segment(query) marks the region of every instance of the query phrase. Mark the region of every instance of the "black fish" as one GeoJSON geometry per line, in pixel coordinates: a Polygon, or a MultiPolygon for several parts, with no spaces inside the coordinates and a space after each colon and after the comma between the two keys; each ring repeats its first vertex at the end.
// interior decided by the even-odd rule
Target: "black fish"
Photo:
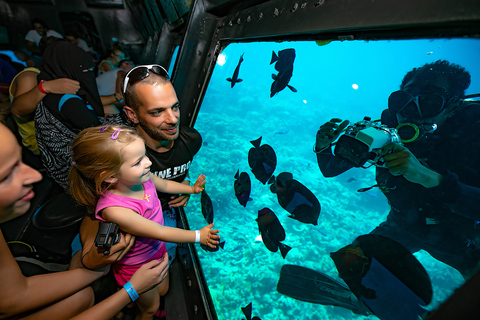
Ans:
{"type": "Polygon", "coordinates": [[[256,140],[250,141],[254,147],[249,150],[248,158],[248,162],[251,169],[256,178],[261,182],[265,184],[272,175],[276,167],[277,162],[276,155],[272,147],[267,144],[261,145],[262,136],[256,140]]]}
{"type": "Polygon", "coordinates": [[[252,303],[250,303],[246,306],[241,308],[246,318],[246,320],[261,320],[260,318],[255,316],[255,317],[252,318],[252,303]]]}
{"type": "Polygon", "coordinates": [[[318,200],[312,192],[302,184],[293,178],[293,174],[286,172],[281,172],[276,178],[270,179],[273,184],[269,187],[272,192],[277,194],[279,204],[287,211],[291,214],[289,217],[304,223],[310,223],[316,226],[321,209],[321,206],[318,200]]]}
{"type": "Polygon", "coordinates": [[[226,80],[230,82],[231,82],[231,88],[233,88],[235,84],[243,81],[243,79],[240,79],[238,78],[240,66],[243,61],[243,55],[244,55],[243,53],[239,60],[238,65],[237,65],[233,74],[232,78],[227,78],[226,80]]]}
{"type": "Polygon", "coordinates": [[[213,207],[212,202],[205,189],[204,189],[201,194],[201,203],[202,213],[206,221],[210,224],[212,223],[214,218],[213,207]]]}
{"type": "Polygon", "coordinates": [[[276,62],[275,67],[276,70],[280,72],[286,69],[293,68],[293,64],[295,59],[295,49],[291,48],[287,49],[285,49],[278,52],[278,56],[276,55],[274,51],[272,51],[272,56],[270,64],[276,62]]]}
{"type": "Polygon", "coordinates": [[[220,248],[224,249],[225,241],[221,241],[223,242],[219,242],[219,244],[214,248],[211,247],[207,245],[200,244],[200,247],[204,250],[208,252],[215,252],[219,250],[219,248],[220,248]]]}
{"type": "Polygon", "coordinates": [[[251,191],[251,181],[249,176],[247,172],[243,172],[239,174],[239,170],[237,170],[237,171],[234,177],[235,177],[234,186],[235,194],[240,204],[245,207],[248,201],[252,199],[249,198],[251,191]]]}
{"type": "Polygon", "coordinates": [[[295,58],[295,49],[286,49],[278,52],[278,56],[272,51],[272,58],[270,64],[276,62],[275,68],[278,72],[278,75],[272,74],[272,77],[274,81],[271,86],[271,92],[270,97],[274,97],[273,96],[287,87],[294,92],[298,92],[295,88],[289,85],[289,82],[293,74],[293,65],[295,58]]]}
{"type": "Polygon", "coordinates": [[[268,208],[264,208],[258,211],[258,217],[256,220],[258,225],[259,231],[261,234],[263,242],[269,251],[277,252],[279,248],[283,258],[285,259],[286,255],[292,248],[280,242],[281,241],[285,240],[286,235],[283,227],[274,212],[268,208]]]}

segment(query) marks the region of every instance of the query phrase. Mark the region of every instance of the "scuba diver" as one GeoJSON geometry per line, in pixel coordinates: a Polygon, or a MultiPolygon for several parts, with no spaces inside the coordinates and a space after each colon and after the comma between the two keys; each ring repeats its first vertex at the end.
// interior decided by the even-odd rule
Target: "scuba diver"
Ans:
{"type": "MultiPolygon", "coordinates": [[[[386,220],[373,230],[370,235],[387,237],[399,243],[412,253],[423,249],[436,259],[456,269],[467,279],[478,269],[480,258],[480,210],[480,173],[479,169],[480,157],[480,107],[480,102],[467,99],[476,95],[465,96],[465,90],[470,86],[470,74],[462,67],[444,60],[439,60],[413,69],[405,75],[398,91],[393,92],[388,99],[388,108],[382,112],[381,123],[384,127],[397,128],[401,142],[388,142],[379,148],[379,157],[383,163],[376,166],[376,185],[386,196],[391,209],[386,220]]],[[[333,153],[331,145],[350,124],[335,117],[320,127],[317,133],[314,148],[320,170],[325,177],[334,177],[355,166],[359,167],[376,157],[362,147],[358,137],[352,136],[340,143],[343,136],[337,141],[333,153]]],[[[315,303],[348,306],[332,303],[332,296],[327,299],[320,299],[315,303]]],[[[374,132],[371,141],[375,140],[375,128],[368,132],[374,132]]],[[[359,300],[368,301],[361,297],[356,294],[359,300]]],[[[335,261],[338,268],[342,262],[335,261]]],[[[356,307],[352,311],[358,313],[356,307]]]]}

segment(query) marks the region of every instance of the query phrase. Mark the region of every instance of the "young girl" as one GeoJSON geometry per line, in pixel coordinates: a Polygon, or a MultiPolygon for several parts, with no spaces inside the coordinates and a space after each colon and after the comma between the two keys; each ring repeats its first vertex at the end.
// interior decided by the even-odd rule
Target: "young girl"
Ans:
{"type": "MultiPolygon", "coordinates": [[[[122,286],[127,284],[132,274],[143,264],[153,259],[160,259],[166,251],[164,241],[177,243],[198,242],[213,247],[218,244],[219,230],[212,230],[213,223],[199,230],[193,231],[163,226],[163,214],[156,190],[168,193],[201,193],[206,177],[201,174],[193,186],[162,179],[150,174],[151,162],[145,154],[145,146],[143,140],[133,128],[107,125],[85,129],[73,140],[72,151],[73,164],[69,176],[71,193],[76,200],[88,207],[99,220],[117,223],[121,230],[137,236],[135,244],[125,256],[112,267],[118,284],[122,286]]],[[[140,312],[135,319],[152,319],[159,307],[161,295],[167,294],[168,286],[168,275],[167,279],[154,290],[142,294],[136,302],[140,312]]],[[[133,291],[132,300],[137,296],[133,291]]]]}

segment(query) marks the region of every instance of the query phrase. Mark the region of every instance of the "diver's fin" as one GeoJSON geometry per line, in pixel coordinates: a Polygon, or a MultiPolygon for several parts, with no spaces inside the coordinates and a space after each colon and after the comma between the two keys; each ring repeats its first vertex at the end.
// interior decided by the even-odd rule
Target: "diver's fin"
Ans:
{"type": "Polygon", "coordinates": [[[257,148],[260,147],[262,138],[262,136],[261,136],[256,140],[250,141],[250,142],[253,146],[257,148]]]}
{"type": "Polygon", "coordinates": [[[348,309],[357,314],[362,315],[372,314],[363,303],[359,301],[356,297],[348,288],[332,278],[326,275],[311,269],[295,265],[284,264],[281,269],[280,276],[277,286],[277,292],[298,300],[317,304],[338,306],[348,309]]]}
{"type": "Polygon", "coordinates": [[[279,243],[279,247],[281,254],[283,258],[284,260],[285,258],[288,253],[292,248],[289,246],[282,243],[279,243]]]}

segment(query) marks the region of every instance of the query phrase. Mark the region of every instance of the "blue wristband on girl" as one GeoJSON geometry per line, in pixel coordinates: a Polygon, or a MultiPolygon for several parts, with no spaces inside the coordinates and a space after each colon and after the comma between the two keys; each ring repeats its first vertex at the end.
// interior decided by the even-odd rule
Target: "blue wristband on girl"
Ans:
{"type": "Polygon", "coordinates": [[[135,289],[133,287],[130,282],[128,282],[123,286],[126,291],[130,297],[132,301],[132,302],[136,300],[139,296],[135,289]]]}

